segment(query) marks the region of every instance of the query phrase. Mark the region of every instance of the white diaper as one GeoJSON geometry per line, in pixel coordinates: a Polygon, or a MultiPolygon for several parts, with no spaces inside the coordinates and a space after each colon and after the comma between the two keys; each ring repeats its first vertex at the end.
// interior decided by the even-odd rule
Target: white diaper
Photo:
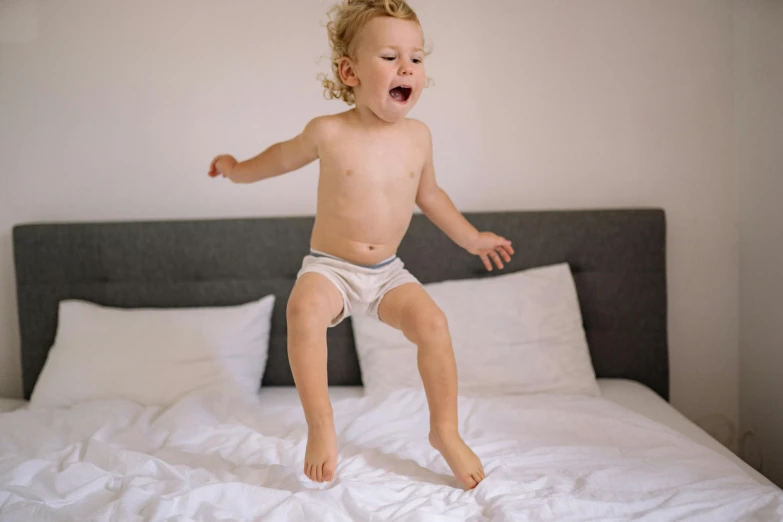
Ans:
{"type": "Polygon", "coordinates": [[[332,322],[330,326],[335,326],[351,315],[368,315],[378,319],[378,308],[383,297],[393,289],[407,283],[420,283],[405,267],[401,259],[394,256],[376,265],[370,266],[358,265],[337,257],[311,249],[311,254],[305,257],[297,278],[308,272],[318,273],[330,280],[342,295],[343,301],[343,310],[332,322]]]}

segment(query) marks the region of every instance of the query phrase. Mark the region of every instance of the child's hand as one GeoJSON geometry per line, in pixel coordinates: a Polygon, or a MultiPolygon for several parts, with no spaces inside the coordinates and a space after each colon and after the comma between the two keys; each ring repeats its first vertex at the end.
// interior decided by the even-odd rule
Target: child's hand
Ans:
{"type": "Polygon", "coordinates": [[[230,178],[231,172],[237,163],[236,159],[230,155],[218,155],[213,160],[209,169],[208,175],[213,178],[222,175],[223,177],[230,178]]]}
{"type": "Polygon", "coordinates": [[[490,232],[481,232],[472,246],[466,249],[469,253],[480,256],[487,270],[492,271],[493,267],[490,258],[494,261],[498,268],[503,269],[502,257],[507,263],[511,261],[511,256],[514,252],[511,242],[490,232]]]}

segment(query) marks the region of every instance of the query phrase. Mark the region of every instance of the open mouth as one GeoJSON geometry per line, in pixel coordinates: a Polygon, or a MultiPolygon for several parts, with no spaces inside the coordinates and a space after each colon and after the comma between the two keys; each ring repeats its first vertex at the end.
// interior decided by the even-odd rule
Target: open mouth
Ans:
{"type": "Polygon", "coordinates": [[[407,86],[399,86],[394,88],[389,91],[391,96],[394,101],[401,103],[406,103],[410,97],[412,92],[412,88],[407,86]]]}

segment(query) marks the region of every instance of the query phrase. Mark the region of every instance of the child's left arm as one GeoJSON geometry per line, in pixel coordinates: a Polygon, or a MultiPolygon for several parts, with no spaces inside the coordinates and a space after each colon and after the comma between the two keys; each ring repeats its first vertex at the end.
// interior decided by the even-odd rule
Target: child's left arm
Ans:
{"type": "Polygon", "coordinates": [[[425,130],[427,153],[425,162],[422,172],[416,197],[416,204],[430,220],[457,244],[472,254],[480,256],[487,270],[491,271],[493,267],[490,260],[494,261],[498,268],[503,268],[503,260],[510,263],[510,257],[514,252],[511,242],[491,232],[479,232],[456,208],[446,193],[436,183],[433,165],[431,135],[428,129],[422,124],[425,130]]]}

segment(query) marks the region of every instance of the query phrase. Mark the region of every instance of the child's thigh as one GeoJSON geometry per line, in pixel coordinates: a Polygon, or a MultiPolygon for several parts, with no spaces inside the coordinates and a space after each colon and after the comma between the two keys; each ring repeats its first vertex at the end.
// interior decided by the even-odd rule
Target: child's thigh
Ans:
{"type": "Polygon", "coordinates": [[[384,296],[379,305],[378,316],[381,321],[407,334],[406,330],[413,330],[419,327],[426,327],[439,320],[443,317],[443,313],[431,297],[419,283],[407,283],[391,290],[384,296]]]}
{"type": "Polygon", "coordinates": [[[292,321],[310,321],[319,323],[326,327],[337,317],[342,313],[344,304],[342,295],[334,283],[326,277],[316,272],[309,272],[301,275],[296,282],[288,300],[287,309],[287,320],[292,321]]]}

